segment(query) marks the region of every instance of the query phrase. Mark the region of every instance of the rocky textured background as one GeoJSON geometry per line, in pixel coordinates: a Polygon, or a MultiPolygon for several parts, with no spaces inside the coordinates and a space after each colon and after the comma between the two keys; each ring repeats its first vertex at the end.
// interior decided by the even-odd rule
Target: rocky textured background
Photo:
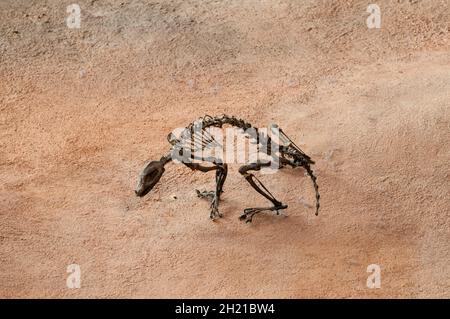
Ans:
{"type": "Polygon", "coordinates": [[[381,29],[367,29],[366,22],[368,1],[253,1],[126,1],[78,1],[82,17],[80,30],[66,27],[66,6],[74,1],[1,0],[0,11],[0,296],[12,297],[450,297],[449,131],[450,105],[450,1],[377,1],[382,13],[381,29]],[[260,127],[276,121],[315,160],[323,207],[318,218],[313,213],[314,193],[310,181],[301,170],[261,176],[271,191],[289,205],[287,216],[258,215],[252,224],[244,224],[237,220],[243,209],[265,203],[231,165],[221,208],[224,218],[217,222],[210,222],[207,203],[196,198],[194,188],[211,189],[215,174],[194,173],[181,165],[170,165],[156,190],[143,199],[135,198],[133,191],[138,173],[148,159],[157,159],[168,150],[166,135],[174,128],[184,126],[200,115],[225,113],[239,116],[260,127]],[[66,288],[67,264],[81,265],[81,289],[66,288]],[[380,289],[367,289],[368,264],[381,265],[382,285],[380,289]]]}

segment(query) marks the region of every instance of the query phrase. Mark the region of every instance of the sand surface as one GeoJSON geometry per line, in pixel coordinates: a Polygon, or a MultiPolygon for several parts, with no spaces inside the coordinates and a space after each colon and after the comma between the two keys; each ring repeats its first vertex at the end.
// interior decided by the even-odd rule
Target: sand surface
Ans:
{"type": "Polygon", "coordinates": [[[79,1],[82,17],[80,30],[66,27],[66,6],[74,1],[1,0],[0,7],[0,297],[276,297],[280,298],[319,297],[450,297],[450,185],[450,1],[376,1],[382,11],[381,29],[367,29],[367,1],[199,1],[79,1]],[[169,150],[166,134],[205,114],[218,115],[224,113],[244,118],[259,128],[276,121],[316,162],[315,168],[322,197],[320,216],[314,216],[314,191],[303,170],[288,170],[260,177],[274,194],[289,206],[284,215],[259,214],[250,225],[237,220],[244,208],[267,204],[237,172],[239,165],[231,165],[220,209],[225,218],[213,223],[209,218],[208,204],[195,196],[195,189],[212,189],[215,175],[193,172],[181,165],[169,165],[156,190],[140,200],[133,193],[139,171],[147,160],[158,159],[169,150]],[[81,269],[81,289],[67,289],[67,265],[78,264],[81,269]],[[366,285],[368,264],[381,266],[381,289],[369,289],[366,285]]]}

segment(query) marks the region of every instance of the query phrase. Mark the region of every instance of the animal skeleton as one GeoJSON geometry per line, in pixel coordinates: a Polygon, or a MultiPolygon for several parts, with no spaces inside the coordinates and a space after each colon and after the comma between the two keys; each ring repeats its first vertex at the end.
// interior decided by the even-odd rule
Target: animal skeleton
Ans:
{"type": "Polygon", "coordinates": [[[195,151],[222,146],[207,129],[212,128],[222,128],[225,124],[246,131],[253,130],[254,134],[247,135],[254,143],[263,145],[269,156],[268,160],[258,160],[239,167],[239,172],[256,191],[270,201],[274,206],[266,207],[246,208],[240,219],[250,223],[254,215],[264,211],[275,211],[279,215],[279,210],[286,209],[288,206],[277,200],[255,175],[249,171],[258,171],[275,163],[280,169],[289,166],[293,168],[300,167],[304,168],[312,180],[316,195],[316,215],[318,215],[320,196],[315,176],[310,166],[315,162],[307,155],[275,124],[270,127],[278,138],[278,142],[267,134],[259,134],[258,129],[241,119],[231,116],[224,115],[216,117],[207,115],[188,125],[177,138],[172,132],[168,137],[168,141],[172,145],[170,153],[164,156],[158,161],[153,161],[146,165],[140,174],[137,188],[135,192],[138,197],[145,196],[157,183],[165,171],[164,166],[171,161],[179,156],[183,156],[182,163],[193,170],[204,172],[215,171],[216,175],[216,186],[214,191],[197,191],[198,197],[211,200],[210,213],[210,218],[215,219],[222,216],[218,209],[221,195],[228,171],[228,166],[218,157],[196,157],[195,151]],[[213,164],[207,167],[194,161],[199,160],[213,164]]]}

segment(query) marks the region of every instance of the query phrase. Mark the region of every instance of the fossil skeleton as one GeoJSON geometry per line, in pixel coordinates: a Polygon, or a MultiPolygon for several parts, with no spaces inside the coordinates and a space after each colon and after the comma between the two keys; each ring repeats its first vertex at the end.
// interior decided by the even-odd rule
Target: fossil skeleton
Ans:
{"type": "Polygon", "coordinates": [[[254,215],[264,211],[275,211],[279,215],[279,210],[286,209],[288,206],[277,200],[255,175],[249,171],[259,171],[263,168],[271,166],[275,161],[278,168],[293,167],[303,167],[312,180],[316,195],[316,215],[318,215],[320,196],[315,176],[311,168],[314,161],[307,155],[275,124],[271,126],[272,132],[276,132],[277,139],[272,135],[259,133],[257,128],[246,122],[233,116],[224,115],[216,117],[207,115],[190,124],[181,132],[180,136],[176,137],[173,133],[169,134],[168,141],[172,145],[170,153],[164,156],[158,161],[152,161],[148,163],[140,174],[137,188],[135,192],[138,197],[145,196],[158,182],[165,171],[164,166],[178,156],[185,155],[182,163],[193,170],[204,172],[216,171],[216,186],[214,191],[197,191],[198,197],[210,200],[210,218],[214,219],[222,216],[218,209],[221,195],[228,171],[228,166],[219,158],[213,156],[196,158],[195,151],[215,147],[222,147],[208,129],[213,128],[222,128],[226,125],[248,132],[249,130],[256,134],[248,134],[247,137],[254,143],[264,147],[269,158],[265,161],[260,159],[240,167],[239,172],[257,192],[270,201],[274,206],[266,207],[246,208],[240,219],[250,223],[254,215]],[[207,166],[198,163],[199,160],[211,164],[207,166]]]}

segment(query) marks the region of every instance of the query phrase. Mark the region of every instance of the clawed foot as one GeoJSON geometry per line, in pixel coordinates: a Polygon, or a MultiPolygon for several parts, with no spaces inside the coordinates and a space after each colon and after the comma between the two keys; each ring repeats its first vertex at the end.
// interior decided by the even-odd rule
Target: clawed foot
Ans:
{"type": "Polygon", "coordinates": [[[213,191],[202,191],[196,190],[197,196],[200,198],[208,199],[212,201],[215,196],[215,192],[213,191]]]}
{"type": "Polygon", "coordinates": [[[218,210],[217,208],[213,207],[211,208],[210,217],[213,221],[219,218],[222,218],[223,216],[218,210]]]}
{"type": "Polygon", "coordinates": [[[223,216],[219,211],[218,209],[219,199],[215,194],[212,200],[210,208],[211,208],[210,217],[213,220],[215,220],[219,218],[222,218],[223,216]]]}
{"type": "Polygon", "coordinates": [[[261,208],[248,208],[244,209],[244,214],[239,217],[240,220],[244,221],[245,219],[246,223],[248,223],[252,222],[253,216],[263,211],[276,211],[277,215],[280,215],[279,210],[285,209],[289,206],[285,205],[279,205],[277,206],[261,208]]]}
{"type": "Polygon", "coordinates": [[[197,195],[200,198],[209,199],[211,202],[210,209],[211,207],[210,216],[211,220],[215,220],[224,216],[219,212],[218,208],[219,200],[217,196],[215,191],[205,191],[199,192],[201,191],[197,190],[196,189],[197,195]]]}

